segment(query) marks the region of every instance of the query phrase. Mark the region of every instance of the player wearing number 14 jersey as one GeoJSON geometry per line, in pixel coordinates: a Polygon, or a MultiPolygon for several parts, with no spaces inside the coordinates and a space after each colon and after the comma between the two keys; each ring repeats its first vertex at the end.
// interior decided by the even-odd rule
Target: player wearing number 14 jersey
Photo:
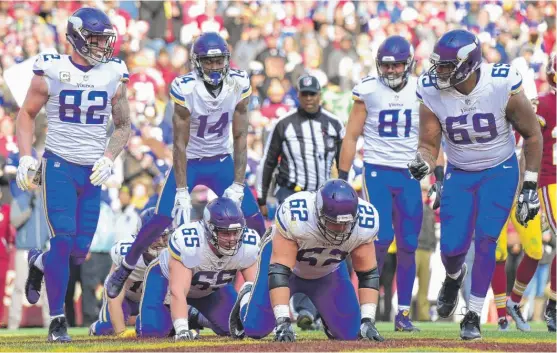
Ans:
{"type": "Polygon", "coordinates": [[[415,256],[422,219],[422,200],[419,182],[411,177],[407,169],[407,164],[413,157],[417,147],[419,102],[414,95],[417,79],[411,75],[414,65],[413,48],[407,40],[400,36],[393,36],[386,39],[378,49],[377,62],[378,80],[374,77],[366,77],[353,89],[354,104],[346,130],[340,157],[340,177],[347,174],[353,161],[356,148],[356,142],[363,131],[364,137],[364,195],[379,211],[382,226],[375,244],[379,271],[381,271],[387,251],[395,235],[398,249],[397,258],[398,313],[395,319],[395,331],[417,331],[409,316],[413,285],[416,274],[415,256]]]}
{"type": "Polygon", "coordinates": [[[469,310],[461,322],[461,339],[481,339],[480,317],[485,297],[494,271],[496,243],[511,209],[518,182],[518,165],[515,153],[515,139],[512,127],[524,137],[525,174],[517,205],[517,220],[522,224],[526,224],[535,217],[539,210],[540,204],[537,192],[537,183],[542,153],[542,138],[539,125],[531,104],[522,90],[522,78],[516,70],[508,65],[483,63],[480,42],[476,36],[466,30],[453,30],[443,35],[437,43],[431,56],[432,68],[418,80],[417,96],[420,101],[420,131],[418,149],[415,159],[408,166],[415,179],[421,179],[433,170],[439,150],[442,134],[445,138],[448,163],[441,202],[441,255],[447,274],[437,300],[438,313],[442,317],[453,315],[458,300],[459,290],[467,271],[464,261],[474,233],[475,251],[469,310]]]}
{"type": "Polygon", "coordinates": [[[129,107],[126,94],[126,84],[128,77],[126,65],[117,58],[111,59],[116,35],[109,18],[100,10],[92,8],[82,8],[69,17],[66,36],[73,49],[72,55],[40,54],[33,68],[34,73],[28,93],[17,119],[17,140],[21,158],[17,173],[17,185],[24,190],[31,186],[27,174],[29,170],[37,170],[35,180],[42,179],[43,198],[50,235],[50,250],[42,254],[37,249],[29,252],[29,274],[26,286],[27,300],[33,304],[37,302],[44,274],[51,318],[48,341],[70,342],[63,310],[69,274],[70,256],[75,264],[81,264],[85,260],[98,223],[100,208],[101,184],[110,176],[113,162],[128,141],[130,133],[129,107]],[[31,155],[35,115],[45,105],[48,122],[46,146],[41,165],[31,155]],[[115,129],[108,143],[106,127],[111,114],[115,129]]]}
{"type": "Polygon", "coordinates": [[[264,221],[254,197],[244,182],[247,163],[247,102],[252,90],[247,72],[229,69],[230,54],[226,41],[216,33],[208,32],[201,35],[195,42],[192,49],[192,58],[196,71],[176,78],[170,87],[170,97],[175,102],[173,119],[174,133],[173,167],[167,175],[163,189],[157,203],[156,213],[152,220],[142,228],[122,265],[110,278],[107,284],[107,293],[109,297],[117,296],[140,256],[144,251],[174,219],[176,225],[189,221],[191,202],[189,191],[199,184],[207,186],[218,195],[228,197],[241,204],[247,225],[261,234],[265,231],[264,221]],[[231,157],[229,142],[230,130],[232,130],[234,153],[231,157]]]}

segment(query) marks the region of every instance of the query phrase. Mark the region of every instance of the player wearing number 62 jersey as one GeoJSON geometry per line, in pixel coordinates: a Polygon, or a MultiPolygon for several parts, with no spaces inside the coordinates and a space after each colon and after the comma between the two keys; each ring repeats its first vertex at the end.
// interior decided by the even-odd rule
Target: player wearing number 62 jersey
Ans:
{"type": "MultiPolygon", "coordinates": [[[[164,231],[159,240],[152,244],[148,249],[140,258],[137,265],[126,282],[124,290],[114,299],[108,298],[103,291],[103,301],[101,309],[99,313],[99,319],[90,326],[89,334],[98,336],[109,335],[115,335],[120,336],[126,334],[126,322],[130,316],[138,316],[140,300],[143,293],[145,272],[149,264],[158,257],[161,251],[167,247],[170,229],[164,231]]],[[[135,239],[135,235],[139,230],[142,224],[147,222],[154,214],[154,208],[145,209],[141,214],[140,221],[134,236],[130,235],[114,244],[110,252],[113,263],[111,272],[120,265],[135,239]]]]}
{"type": "Polygon", "coordinates": [[[413,157],[417,148],[419,117],[418,119],[419,102],[415,95],[417,79],[412,75],[414,64],[413,49],[411,44],[401,36],[390,36],[379,47],[376,60],[379,77],[366,77],[353,90],[354,105],[351,112],[342,146],[340,157],[340,176],[347,175],[355,155],[357,138],[364,133],[364,197],[378,209],[382,224],[375,245],[379,272],[381,272],[388,249],[396,234],[397,256],[398,313],[395,319],[395,331],[417,331],[409,316],[413,284],[416,273],[415,253],[422,221],[422,200],[419,182],[411,177],[407,169],[407,164],[413,157]]]}
{"type": "Polygon", "coordinates": [[[70,342],[64,315],[64,302],[69,274],[70,256],[76,264],[81,264],[85,259],[96,229],[100,211],[100,186],[111,174],[113,162],[126,144],[131,131],[126,86],[128,75],[125,63],[112,56],[116,34],[109,19],[102,11],[92,8],[81,8],[69,17],[66,36],[73,49],[72,55],[40,54],[34,65],[34,74],[25,100],[17,118],[17,141],[21,157],[16,179],[19,187],[25,190],[31,186],[27,174],[29,170],[37,170],[34,184],[42,184],[43,196],[50,236],[50,250],[43,254],[34,250],[29,252],[29,274],[26,286],[27,299],[31,303],[37,302],[44,273],[51,318],[48,341],[70,342]],[[48,121],[46,146],[41,165],[31,155],[34,130],[34,118],[44,105],[48,121]],[[111,114],[115,129],[108,143],[106,127],[111,114]]]}
{"type": "Polygon", "coordinates": [[[433,67],[418,79],[417,97],[420,101],[420,128],[418,150],[415,158],[408,166],[415,179],[421,179],[432,171],[435,165],[442,135],[445,139],[448,165],[443,185],[444,189],[441,200],[441,255],[447,274],[437,300],[438,313],[442,317],[453,315],[458,300],[459,290],[467,270],[464,261],[474,233],[476,250],[473,270],[469,311],[460,323],[462,339],[480,339],[480,316],[487,291],[494,271],[496,242],[509,215],[517,187],[519,170],[515,152],[515,140],[512,127],[523,136],[526,170],[517,205],[517,218],[522,225],[533,219],[539,210],[540,204],[537,193],[537,182],[542,152],[542,139],[539,125],[531,104],[522,90],[522,78],[515,68],[502,64],[483,64],[480,42],[475,35],[465,30],[453,30],[443,35],[438,41],[430,57],[433,67]]]}
{"type": "Polygon", "coordinates": [[[175,223],[189,222],[189,214],[191,206],[189,190],[202,183],[220,196],[229,197],[241,205],[248,226],[262,235],[265,230],[264,221],[254,197],[244,182],[247,163],[247,102],[252,90],[247,72],[229,69],[230,54],[226,41],[215,32],[203,33],[195,42],[191,51],[196,71],[189,74],[177,77],[173,82],[170,89],[170,97],[175,102],[173,119],[174,129],[174,138],[173,167],[167,175],[163,189],[157,203],[156,214],[151,221],[143,227],[121,267],[112,275],[108,282],[107,293],[111,298],[118,295],[126,278],[144,250],[174,219],[175,223]],[[234,151],[232,157],[229,151],[230,130],[232,130],[234,151]]]}
{"type": "Polygon", "coordinates": [[[186,340],[195,338],[188,323],[188,305],[195,307],[210,323],[209,327],[219,335],[229,335],[228,321],[230,313],[236,300],[237,294],[232,283],[239,270],[248,284],[255,279],[256,267],[256,259],[259,248],[259,236],[256,231],[245,227],[245,221],[242,211],[234,201],[228,198],[220,197],[207,204],[202,221],[184,224],[175,230],[169,241],[168,250],[163,251],[157,260],[151,263],[147,270],[145,281],[145,288],[140,307],[140,323],[136,325],[138,335],[145,337],[166,337],[174,326],[177,340],[186,340]],[[168,288],[170,293],[170,312],[163,304],[168,288]]]}
{"type": "Polygon", "coordinates": [[[240,338],[246,335],[253,338],[263,338],[275,329],[275,341],[295,341],[295,336],[290,323],[289,302],[290,295],[298,292],[308,295],[320,314],[328,336],[333,339],[352,340],[359,338],[383,341],[374,325],[379,283],[373,240],[376,238],[379,228],[379,218],[375,206],[358,198],[353,188],[344,180],[334,179],[327,182],[316,192],[299,192],[287,198],[277,211],[275,225],[270,229],[264,238],[258,260],[257,276],[254,286],[249,284],[240,290],[238,298],[230,317],[230,332],[235,337],[240,338]],[[352,263],[359,280],[359,304],[344,259],[351,254],[352,263]]]}

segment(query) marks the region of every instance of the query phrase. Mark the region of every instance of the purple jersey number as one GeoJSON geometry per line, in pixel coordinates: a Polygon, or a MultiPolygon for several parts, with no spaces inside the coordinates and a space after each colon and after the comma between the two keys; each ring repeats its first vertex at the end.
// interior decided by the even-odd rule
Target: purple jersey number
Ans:
{"type": "Polygon", "coordinates": [[[447,117],[445,122],[446,124],[446,130],[448,137],[453,143],[462,145],[475,143],[486,143],[495,139],[498,135],[494,114],[490,113],[477,113],[472,116],[472,126],[475,132],[480,133],[489,133],[489,136],[479,136],[472,139],[467,129],[463,127],[458,127],[467,124],[468,116],[467,114],[455,117],[447,117]]]}
{"type": "Polygon", "coordinates": [[[228,112],[223,113],[218,121],[207,129],[207,121],[209,117],[205,115],[199,116],[200,125],[197,132],[197,136],[201,138],[205,138],[205,129],[209,133],[213,134],[216,133],[220,137],[223,135],[224,131],[228,124],[229,118],[228,120],[229,115],[228,112]]]}

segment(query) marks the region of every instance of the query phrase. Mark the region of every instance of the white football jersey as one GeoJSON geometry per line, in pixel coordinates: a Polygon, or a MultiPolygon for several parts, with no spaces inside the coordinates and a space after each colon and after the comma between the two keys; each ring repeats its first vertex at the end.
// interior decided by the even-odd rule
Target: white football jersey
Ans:
{"type": "MultiPolygon", "coordinates": [[[[135,302],[139,302],[143,293],[145,272],[148,266],[145,262],[143,256],[141,255],[134,269],[127,280],[133,282],[130,287],[126,289],[126,298],[135,302]]],[[[134,237],[128,235],[123,239],[114,244],[110,252],[113,263],[117,266],[121,266],[122,262],[129,251],[135,239],[134,237]]]]}
{"type": "Polygon", "coordinates": [[[113,58],[109,62],[97,65],[85,71],[74,64],[69,55],[49,54],[40,54],[33,67],[34,74],[44,77],[47,83],[49,96],[46,106],[46,112],[48,123],[48,130],[46,140],[46,150],[50,151],[68,161],[80,165],[93,165],[104,153],[107,141],[107,124],[112,112],[111,101],[121,83],[128,81],[129,76],[126,64],[118,58],[113,58]]]}
{"type": "Polygon", "coordinates": [[[364,161],[368,163],[406,169],[408,162],[412,160],[416,153],[418,141],[419,117],[419,102],[414,94],[417,84],[417,77],[410,76],[405,86],[401,91],[397,92],[382,83],[376,77],[365,77],[353,90],[353,99],[361,101],[366,105],[367,115],[364,128],[364,161]]]}
{"type": "Polygon", "coordinates": [[[163,251],[159,256],[160,266],[164,275],[169,279],[169,262],[171,257],[182,262],[185,267],[191,269],[193,274],[190,290],[187,296],[191,298],[199,298],[204,297],[225,286],[233,281],[237,272],[248,268],[256,262],[259,248],[260,237],[256,231],[246,228],[243,235],[242,244],[237,254],[233,256],[217,256],[212,249],[206,235],[206,229],[202,221],[190,223],[185,223],[175,230],[169,241],[168,251],[163,251]]]}
{"type": "Polygon", "coordinates": [[[453,88],[438,90],[433,86],[427,73],[418,78],[417,98],[436,115],[440,122],[446,143],[445,150],[449,163],[460,169],[470,171],[478,171],[494,167],[511,157],[515,150],[515,139],[511,124],[506,118],[505,111],[509,97],[522,91],[522,80],[520,74],[515,68],[505,64],[485,64],[480,65],[480,77],[473,91],[468,95],[463,95],[453,88]]]}
{"type": "Polygon", "coordinates": [[[379,228],[379,219],[378,212],[374,206],[366,201],[359,199],[358,212],[358,220],[349,238],[342,245],[334,245],[328,242],[319,230],[317,225],[316,192],[308,192],[304,191],[292,195],[286,199],[276,212],[275,231],[279,231],[286,239],[295,241],[298,245],[297,262],[292,272],[299,277],[306,279],[315,279],[323,277],[336,270],[341,262],[355,249],[361,245],[372,242],[377,236],[379,228]]]}
{"type": "Polygon", "coordinates": [[[251,86],[248,74],[244,71],[231,69],[224,80],[221,92],[214,98],[208,91],[203,81],[193,72],[178,77],[173,80],[170,91],[170,97],[175,103],[187,108],[191,114],[190,123],[190,135],[187,150],[187,159],[207,157],[230,153],[230,133],[235,109],[238,103],[251,95],[251,86]]]}

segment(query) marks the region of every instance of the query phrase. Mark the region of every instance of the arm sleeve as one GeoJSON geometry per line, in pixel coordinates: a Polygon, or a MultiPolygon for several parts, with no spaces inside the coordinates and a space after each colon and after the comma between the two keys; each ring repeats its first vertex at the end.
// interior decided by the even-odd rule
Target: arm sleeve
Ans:
{"type": "Polygon", "coordinates": [[[259,166],[258,167],[257,190],[258,197],[264,200],[267,196],[273,173],[278,163],[278,159],[281,154],[282,146],[282,140],[281,133],[282,125],[279,120],[273,127],[265,146],[264,153],[259,166]]]}

